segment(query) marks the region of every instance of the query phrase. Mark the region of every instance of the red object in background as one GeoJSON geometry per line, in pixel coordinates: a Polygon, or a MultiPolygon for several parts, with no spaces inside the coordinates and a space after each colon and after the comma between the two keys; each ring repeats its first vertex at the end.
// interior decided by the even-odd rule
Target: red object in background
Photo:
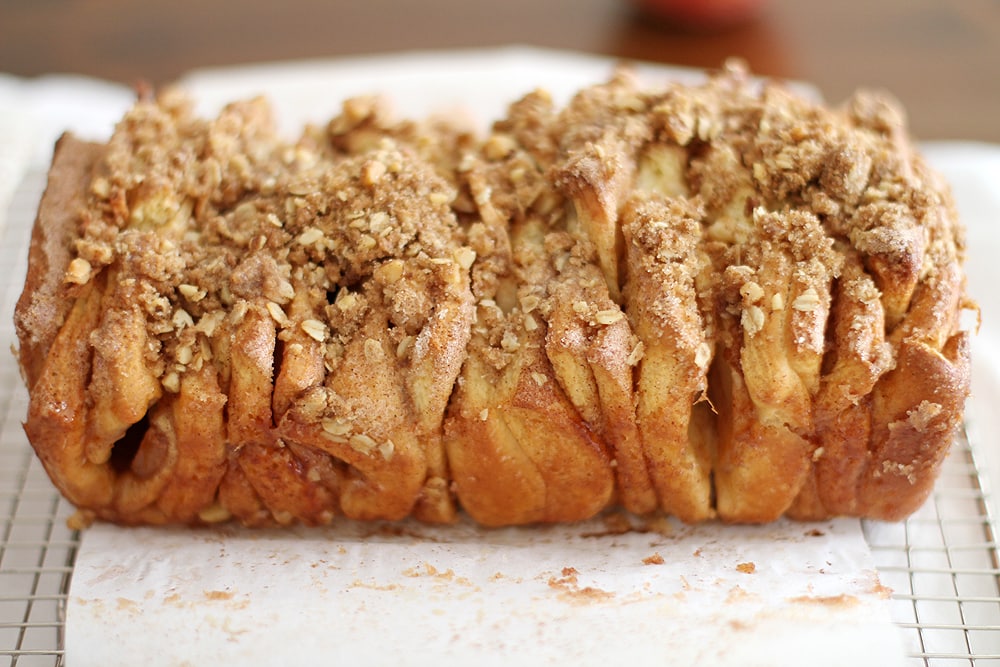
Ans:
{"type": "Polygon", "coordinates": [[[748,20],[757,14],[767,0],[633,0],[640,9],[652,16],[679,26],[695,29],[713,29],[722,28],[748,20]]]}

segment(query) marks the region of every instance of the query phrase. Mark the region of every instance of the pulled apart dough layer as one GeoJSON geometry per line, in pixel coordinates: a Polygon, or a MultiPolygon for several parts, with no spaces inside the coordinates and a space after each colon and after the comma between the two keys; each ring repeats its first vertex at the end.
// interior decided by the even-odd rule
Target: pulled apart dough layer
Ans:
{"type": "Polygon", "coordinates": [[[330,523],[336,517],[452,521],[460,508],[486,526],[579,520],[616,505],[640,514],[661,511],[688,521],[766,522],[784,515],[810,520],[838,514],[901,519],[926,499],[961,418],[969,381],[969,336],[957,323],[964,308],[963,238],[947,188],[912,149],[898,107],[882,97],[859,93],[840,109],[826,109],[731,66],[698,86],[644,88],[625,71],[557,108],[543,91],[525,95],[483,140],[442,121],[395,121],[376,99],[355,98],[325,127],[309,127],[294,144],[278,137],[263,99],[231,104],[212,120],[199,119],[176,91],[136,103],[105,146],[65,137],[59,142],[32,238],[28,278],[16,312],[20,364],[31,395],[26,433],[56,485],[87,517],[132,524],[240,522],[249,525],[330,523]]]}

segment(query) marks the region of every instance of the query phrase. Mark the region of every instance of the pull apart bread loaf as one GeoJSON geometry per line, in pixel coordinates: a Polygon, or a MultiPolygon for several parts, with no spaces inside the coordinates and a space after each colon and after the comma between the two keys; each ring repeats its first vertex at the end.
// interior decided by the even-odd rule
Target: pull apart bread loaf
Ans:
{"type": "Polygon", "coordinates": [[[20,366],[31,394],[26,433],[57,487],[81,510],[80,518],[135,524],[240,522],[248,525],[325,524],[339,517],[449,522],[461,511],[486,526],[580,520],[614,506],[639,514],[664,512],[686,521],[768,522],[784,515],[806,520],[844,514],[897,520],[915,510],[927,496],[961,419],[970,381],[969,336],[958,320],[972,305],[964,292],[963,236],[948,189],[913,149],[898,106],[877,95],[859,93],[837,110],[823,107],[729,65],[703,83],[646,89],[628,71],[580,92],[562,109],[541,91],[517,100],[484,138],[442,121],[396,121],[375,98],[351,99],[326,127],[310,127],[294,142],[278,135],[263,99],[231,104],[212,120],[200,119],[177,90],[137,101],[105,145],[60,139],[31,241],[28,278],[16,311],[20,366]]]}

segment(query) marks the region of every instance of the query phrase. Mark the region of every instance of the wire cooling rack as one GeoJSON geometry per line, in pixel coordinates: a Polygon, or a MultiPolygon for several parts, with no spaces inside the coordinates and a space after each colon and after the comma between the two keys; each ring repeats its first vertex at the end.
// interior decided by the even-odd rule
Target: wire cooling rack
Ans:
{"type": "Polygon", "coordinates": [[[893,619],[902,629],[912,663],[937,666],[960,665],[1000,664],[1000,564],[995,520],[990,511],[991,505],[977,459],[977,451],[964,430],[957,439],[930,500],[905,522],[889,523],[866,521],[862,523],[866,538],[872,550],[882,584],[892,590],[891,612],[893,619]]]}
{"type": "MultiPolygon", "coordinates": [[[[864,533],[872,550],[882,584],[892,590],[890,613],[901,628],[912,665],[934,666],[1000,664],[1000,549],[997,542],[997,522],[990,512],[989,490],[977,457],[977,441],[963,433],[957,439],[931,499],[907,521],[899,523],[863,522],[864,533]]],[[[0,363],[0,602],[0,666],[5,658],[18,667],[65,664],[62,646],[63,614],[80,535],[65,526],[73,510],[54,489],[20,429],[28,403],[12,356],[0,363]]],[[[24,257],[34,212],[44,184],[44,175],[31,172],[13,196],[0,249],[0,268],[7,277],[0,333],[4,350],[14,342],[11,314],[24,272],[24,257]]]]}

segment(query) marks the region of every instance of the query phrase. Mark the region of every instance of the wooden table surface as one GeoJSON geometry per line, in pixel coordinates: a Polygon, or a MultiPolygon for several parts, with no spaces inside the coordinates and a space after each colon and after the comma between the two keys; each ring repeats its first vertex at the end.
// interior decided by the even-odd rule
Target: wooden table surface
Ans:
{"type": "Polygon", "coordinates": [[[888,89],[906,105],[914,135],[921,139],[963,139],[1000,142],[1000,0],[769,0],[753,20],[722,30],[685,31],[648,18],[623,0],[276,0],[174,0],[163,3],[126,0],[0,0],[0,72],[28,76],[57,72],[80,73],[128,83],[164,83],[193,68],[287,59],[328,57],[412,50],[521,44],[691,66],[716,67],[728,56],[742,56],[758,74],[811,80],[831,102],[840,101],[858,86],[888,89]]]}

